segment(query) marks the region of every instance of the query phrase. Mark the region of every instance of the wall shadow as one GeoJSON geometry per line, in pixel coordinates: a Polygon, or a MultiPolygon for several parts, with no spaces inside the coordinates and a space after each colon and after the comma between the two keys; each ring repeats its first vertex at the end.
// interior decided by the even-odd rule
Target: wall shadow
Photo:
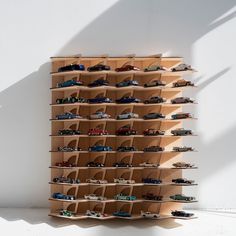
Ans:
{"type": "MultiPolygon", "coordinates": [[[[120,0],[91,23],[84,29],[78,33],[58,51],[57,55],[73,55],[79,53],[90,55],[98,54],[121,55],[133,53],[140,55],[146,55],[161,52],[172,55],[180,55],[186,58],[186,62],[191,63],[192,55],[191,48],[194,42],[218,26],[235,17],[234,12],[214,24],[210,23],[232,8],[235,4],[234,0],[223,1],[219,0],[198,1],[190,0],[175,1],[167,0],[120,0]]],[[[47,206],[47,200],[49,193],[47,183],[49,179],[49,172],[47,168],[49,164],[49,158],[50,140],[48,136],[50,132],[50,124],[48,120],[50,116],[50,89],[50,66],[48,62],[34,72],[0,93],[0,126],[1,130],[0,139],[2,144],[0,169],[2,176],[7,177],[7,182],[4,178],[0,178],[0,184],[4,190],[9,183],[16,192],[18,198],[23,199],[20,207],[38,206],[36,207],[47,206]],[[29,189],[30,193],[22,192],[22,189],[29,189]],[[11,166],[11,173],[5,166],[11,166]],[[34,201],[35,196],[42,201],[34,201]],[[33,140],[42,140],[37,143],[33,140]],[[35,183],[38,184],[35,190],[35,183]]],[[[200,149],[204,149],[204,155],[212,154],[211,150],[215,148],[215,154],[222,151],[218,144],[223,140],[219,139],[206,147],[199,143],[200,149]]],[[[45,216],[35,220],[30,217],[25,217],[26,222],[33,223],[44,222],[54,227],[60,227],[59,221],[50,220],[45,216]]],[[[126,224],[132,224],[139,229],[155,223],[127,223],[123,222],[109,222],[105,223],[109,228],[122,227],[126,224]]],[[[13,207],[14,197],[3,192],[0,197],[1,204],[13,207]]],[[[214,160],[216,169],[223,165],[222,160],[214,160]]],[[[227,139],[235,140],[235,133],[226,133],[227,139]]],[[[95,225],[78,222],[79,227],[90,227],[95,225]]],[[[23,216],[6,217],[3,213],[2,217],[9,220],[23,216]]],[[[207,169],[203,167],[203,179],[207,174],[207,169]]],[[[212,81],[220,76],[211,79],[202,86],[206,86],[212,81]]],[[[212,158],[205,163],[206,167],[211,164],[212,158]]],[[[230,157],[229,161],[235,161],[230,157]]],[[[155,232],[149,231],[150,235],[155,232]]],[[[67,224],[76,224],[71,222],[67,224]]]]}
{"type": "Polygon", "coordinates": [[[50,175],[48,170],[49,162],[49,147],[50,141],[49,137],[50,123],[49,124],[50,112],[49,102],[50,100],[50,93],[49,89],[50,83],[50,78],[49,73],[50,63],[44,63],[39,69],[0,93],[0,118],[1,162],[0,169],[2,177],[0,180],[0,186],[4,189],[12,188],[16,194],[9,194],[3,191],[0,197],[0,204],[4,206],[9,205],[13,207],[18,207],[18,205],[14,206],[15,198],[21,199],[21,207],[45,207],[46,193],[49,193],[49,186],[45,185],[48,181],[50,175]],[[28,189],[28,192],[22,191],[24,189],[28,189]],[[33,199],[37,199],[37,202],[33,199]]]}
{"type": "Polygon", "coordinates": [[[69,42],[65,44],[57,54],[60,55],[72,55],[77,53],[81,53],[87,55],[94,55],[94,51],[101,54],[107,53],[111,55],[123,55],[133,53],[140,55],[145,55],[162,52],[172,55],[183,56],[190,64],[192,59],[191,48],[194,42],[210,31],[236,16],[235,12],[222,18],[214,24],[210,24],[230,9],[236,4],[234,0],[223,1],[217,0],[200,1],[188,0],[177,1],[167,0],[150,0],[146,1],[140,0],[120,0],[100,16],[93,21],[88,26],[73,37],[69,42]]]}

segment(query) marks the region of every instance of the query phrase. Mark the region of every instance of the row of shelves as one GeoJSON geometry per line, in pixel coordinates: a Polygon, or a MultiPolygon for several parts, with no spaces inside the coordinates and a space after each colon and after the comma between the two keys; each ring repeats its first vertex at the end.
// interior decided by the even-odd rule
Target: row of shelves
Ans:
{"type": "Polygon", "coordinates": [[[53,184],[63,185],[68,184],[75,184],[75,186],[114,186],[129,186],[133,187],[138,186],[193,186],[197,185],[193,180],[187,180],[182,178],[182,169],[162,168],[145,168],[141,169],[135,168],[96,168],[56,168],[51,168],[52,178],[50,183],[53,184]],[[70,179],[77,180],[71,182],[70,179]],[[61,179],[62,175],[64,178],[61,179]]]}
{"type": "MultiPolygon", "coordinates": [[[[106,214],[106,216],[104,217],[97,217],[97,218],[81,214],[77,214],[74,216],[69,217],[60,215],[61,214],[55,213],[50,213],[49,216],[50,216],[67,219],[73,220],[90,219],[95,219],[93,218],[100,220],[109,220],[116,219],[135,220],[146,219],[140,215],[133,215],[130,217],[125,217],[127,218],[121,217],[119,217],[111,215],[106,214]]],[[[183,217],[177,217],[170,215],[161,215],[155,220],[173,219],[185,219],[183,220],[191,219],[195,219],[196,217],[185,218],[183,217]]]]}
{"type": "Polygon", "coordinates": [[[196,150],[192,151],[182,151],[184,152],[178,151],[171,151],[173,150],[166,151],[152,152],[136,151],[123,152],[113,151],[96,151],[98,152],[92,151],[88,151],[84,150],[80,151],[67,151],[69,152],[63,151],[65,152],[59,151],[55,151],[51,150],[50,152],[55,153],[63,153],[80,154],[153,154],[177,154],[189,152],[197,152],[196,150]]]}
{"type": "Polygon", "coordinates": [[[78,165],[80,166],[75,166],[63,167],[55,165],[54,167],[53,165],[48,168],[58,169],[62,169],[77,170],[84,170],[97,169],[106,171],[107,170],[115,170],[124,169],[128,169],[132,171],[137,170],[144,170],[155,169],[163,171],[164,170],[185,170],[198,169],[198,167],[187,167],[189,168],[183,167],[182,168],[170,167],[152,166],[148,167],[132,166],[116,167],[112,166],[108,166],[104,165],[105,166],[99,166],[93,167],[78,165]]]}
{"type": "Polygon", "coordinates": [[[190,196],[186,196],[182,194],[178,194],[183,186],[195,186],[193,185],[172,185],[167,183],[161,184],[157,186],[151,185],[141,185],[143,184],[129,185],[122,184],[118,185],[106,184],[101,185],[97,184],[89,184],[84,183],[78,184],[63,184],[51,182],[49,183],[52,185],[52,189],[53,195],[49,198],[51,201],[66,202],[72,202],[77,203],[86,202],[109,203],[114,202],[137,203],[160,203],[160,204],[168,202],[189,203],[198,202],[195,198],[190,196]],[[59,196],[63,190],[65,196],[71,196],[71,197],[63,199],[63,196],[57,198],[54,193],[59,193],[59,196]]]}
{"type": "Polygon", "coordinates": [[[172,76],[181,76],[190,75],[197,71],[179,71],[175,72],[169,71],[153,71],[149,72],[139,71],[129,71],[119,72],[111,70],[110,71],[105,70],[103,71],[96,71],[92,72],[86,71],[75,71],[57,72],[51,72],[52,78],[56,77],[57,76],[61,76],[80,75],[87,75],[91,76],[96,75],[115,75],[117,76],[122,75],[120,76],[129,75],[146,76],[153,75],[172,76]]]}
{"type": "Polygon", "coordinates": [[[180,87],[162,86],[151,87],[137,86],[118,87],[112,86],[101,86],[97,87],[79,86],[72,86],[68,87],[60,87],[62,88],[54,87],[50,88],[51,92],[55,92],[74,91],[82,90],[87,91],[100,91],[107,90],[116,91],[118,92],[124,90],[143,91],[141,92],[148,91],[158,90],[173,91],[181,91],[189,89],[197,89],[197,86],[190,86],[180,87]]]}
{"type": "Polygon", "coordinates": [[[105,186],[116,187],[120,186],[133,187],[169,187],[167,186],[171,187],[175,186],[180,187],[187,187],[195,186],[199,185],[195,183],[193,184],[176,184],[169,182],[164,182],[159,184],[137,183],[132,184],[118,183],[88,183],[84,182],[78,183],[61,183],[49,182],[50,185],[68,186],[78,187],[81,186],[100,186],[98,187],[105,186]]]}
{"type": "Polygon", "coordinates": [[[76,154],[83,153],[87,154],[88,153],[107,154],[125,154],[123,153],[128,154],[160,154],[169,153],[178,154],[188,152],[197,152],[196,150],[192,151],[182,151],[184,152],[178,151],[171,151],[173,150],[166,151],[152,152],[148,151],[150,152],[138,151],[128,151],[124,152],[112,151],[88,151],[84,150],[78,151],[66,151],[68,152],[64,151],[65,152],[61,151],[58,151],[52,150],[49,152],[55,153],[53,152],[58,153],[71,153],[76,154]]]}
{"type": "Polygon", "coordinates": [[[138,106],[144,107],[157,106],[175,106],[175,107],[192,105],[197,104],[196,102],[192,103],[176,104],[169,102],[161,103],[146,104],[141,102],[139,103],[131,103],[127,104],[119,103],[109,102],[111,103],[76,103],[58,104],[50,104],[50,106],[57,106],[59,107],[68,106],[66,107],[71,106],[105,106],[127,106],[125,107],[129,106],[133,107],[138,106]]]}
{"type": "Polygon", "coordinates": [[[49,201],[67,202],[75,203],[90,202],[100,202],[107,203],[124,202],[141,203],[149,203],[147,202],[152,203],[150,202],[159,203],[174,202],[186,204],[190,203],[194,203],[199,202],[196,200],[187,201],[177,200],[173,200],[170,198],[166,198],[160,201],[156,200],[147,200],[143,199],[129,200],[117,200],[113,199],[99,200],[90,200],[82,198],[80,199],[70,200],[51,198],[53,197],[49,198],[49,201]]]}
{"type": "MultiPolygon", "coordinates": [[[[86,119],[90,115],[95,114],[101,112],[108,114],[112,119],[116,118],[120,115],[126,113],[133,113],[138,114],[138,118],[135,118],[135,120],[141,120],[139,119],[153,120],[157,119],[162,120],[164,118],[172,119],[167,117],[175,112],[180,112],[182,107],[188,107],[197,104],[196,102],[190,103],[179,104],[175,104],[168,102],[160,104],[156,103],[155,104],[135,103],[125,104],[121,103],[112,103],[80,103],[58,104],[55,103],[51,104],[52,110],[54,116],[67,112],[70,112],[74,114],[80,114],[81,117],[78,117],[80,120],[81,118],[86,119]],[[156,118],[154,114],[154,117],[146,117],[146,115],[150,113],[159,113],[165,117],[158,116],[156,118]]],[[[72,118],[77,118],[76,116],[72,118]]],[[[106,117],[103,118],[107,119],[106,117]]],[[[64,118],[59,118],[62,119],[64,118]]]]}
{"type": "MultiPolygon", "coordinates": [[[[131,220],[137,220],[146,219],[142,216],[137,214],[134,214],[129,217],[120,217],[107,214],[106,215],[105,217],[95,217],[97,218],[90,216],[85,215],[87,214],[77,214],[73,216],[69,217],[60,215],[59,213],[50,213],[49,216],[57,217],[61,218],[74,220],[89,219],[107,220],[117,219],[122,220],[120,219],[131,220]]],[[[182,217],[178,217],[170,215],[159,215],[157,219],[156,217],[156,220],[175,219],[181,219],[185,220],[192,219],[196,219],[196,217],[191,217],[187,218],[182,217]]]]}
{"type": "Polygon", "coordinates": [[[135,171],[138,170],[146,170],[150,171],[155,170],[159,171],[166,170],[171,170],[175,171],[193,169],[198,169],[195,165],[191,163],[180,162],[178,156],[184,154],[180,152],[178,153],[171,152],[171,153],[114,153],[77,153],[62,152],[60,153],[52,153],[52,157],[51,164],[50,168],[61,170],[67,170],[71,171],[76,170],[102,170],[106,171],[111,169],[112,171],[125,170],[135,171]],[[122,163],[124,164],[117,165],[117,163],[122,163]]]}
{"type": "Polygon", "coordinates": [[[170,57],[162,56],[162,53],[158,53],[150,55],[146,55],[138,56],[134,53],[125,55],[113,56],[115,55],[112,56],[108,54],[94,55],[87,55],[85,56],[80,53],[79,54],[73,55],[58,56],[54,56],[50,57],[52,63],[59,62],[65,62],[69,61],[73,60],[71,61],[79,60],[76,62],[93,61],[109,59],[111,61],[135,60],[138,61],[155,60],[168,61],[166,62],[173,61],[182,61],[183,59],[183,57],[177,56],[170,57]]]}
{"type": "Polygon", "coordinates": [[[103,122],[107,123],[108,122],[117,122],[115,123],[124,122],[153,122],[154,123],[159,122],[157,123],[164,122],[177,123],[182,122],[186,120],[197,120],[197,118],[189,118],[177,120],[177,119],[166,118],[150,119],[133,118],[129,119],[122,119],[124,120],[111,118],[105,119],[94,119],[80,118],[76,118],[74,119],[50,119],[50,121],[55,122],[55,121],[58,122],[101,122],[99,123],[103,122]]]}
{"type": "Polygon", "coordinates": [[[99,137],[97,136],[92,138],[88,137],[84,138],[69,138],[65,139],[57,138],[53,138],[52,142],[52,148],[51,152],[70,152],[86,153],[90,152],[101,153],[151,153],[176,152],[193,151],[193,148],[185,148],[182,150],[180,145],[178,145],[178,142],[181,141],[181,137],[175,136],[168,138],[161,138],[161,137],[152,139],[140,138],[122,137],[114,139],[112,138],[99,137]]]}
{"type": "Polygon", "coordinates": [[[113,134],[99,135],[94,135],[80,134],[78,135],[49,135],[53,138],[100,138],[120,138],[148,138],[152,139],[163,138],[177,138],[190,137],[194,137],[199,136],[196,134],[186,135],[182,136],[170,135],[138,135],[140,134],[132,135],[117,135],[113,134]]]}
{"type": "Polygon", "coordinates": [[[184,202],[174,202],[168,201],[160,202],[138,201],[134,202],[122,201],[104,201],[100,202],[90,201],[68,202],[62,201],[55,201],[52,199],[50,199],[52,211],[49,215],[68,219],[75,220],[83,219],[92,218],[103,220],[116,219],[135,220],[140,219],[146,219],[143,217],[143,213],[154,213],[157,217],[149,217],[149,219],[154,219],[158,220],[165,219],[192,219],[197,218],[191,214],[187,217],[183,217],[174,215],[171,209],[175,209],[180,210],[181,206],[184,202]],[[66,215],[68,214],[62,215],[62,209],[69,211],[73,214],[66,215]],[[117,216],[116,212],[125,213],[125,217],[117,216]],[[89,213],[96,213],[94,215],[89,213]]]}
{"type": "Polygon", "coordinates": [[[141,70],[152,65],[158,65],[166,68],[170,68],[179,64],[183,62],[183,60],[184,59],[175,57],[175,58],[153,57],[111,57],[105,56],[107,57],[86,57],[74,58],[70,57],[64,58],[52,58],[52,71],[58,71],[59,68],[73,64],[74,65],[78,64],[83,65],[83,69],[100,64],[105,65],[103,66],[107,66],[110,68],[106,68],[114,71],[116,68],[124,67],[122,66],[128,65],[132,65],[141,70]]]}

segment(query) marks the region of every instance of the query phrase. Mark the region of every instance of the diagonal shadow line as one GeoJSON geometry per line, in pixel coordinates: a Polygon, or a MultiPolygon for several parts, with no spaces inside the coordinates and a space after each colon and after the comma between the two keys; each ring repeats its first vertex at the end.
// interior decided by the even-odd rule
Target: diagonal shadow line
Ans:
{"type": "Polygon", "coordinates": [[[211,31],[216,28],[225,23],[228,21],[229,21],[235,18],[236,16],[236,11],[235,11],[230,14],[219,20],[214,23],[209,25],[208,29],[210,30],[208,31],[211,31]]]}
{"type": "MultiPolygon", "coordinates": [[[[225,74],[229,71],[231,67],[228,67],[224,69],[214,75],[205,81],[199,84],[199,90],[202,90],[203,89],[210,84],[215,81],[219,78],[225,74]]],[[[201,80],[204,77],[199,77],[197,81],[201,80]]]]}
{"type": "Polygon", "coordinates": [[[204,75],[200,75],[202,76],[197,77],[193,80],[196,84],[197,83],[203,79],[204,77],[204,75]]]}

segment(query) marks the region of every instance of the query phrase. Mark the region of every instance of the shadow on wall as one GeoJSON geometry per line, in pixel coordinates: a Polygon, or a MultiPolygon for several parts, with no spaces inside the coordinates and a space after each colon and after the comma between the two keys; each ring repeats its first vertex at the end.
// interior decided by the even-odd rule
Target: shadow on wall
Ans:
{"type": "Polygon", "coordinates": [[[58,55],[72,55],[78,53],[89,55],[94,55],[94,51],[101,54],[108,53],[111,55],[121,55],[133,53],[140,55],[149,55],[155,53],[167,53],[171,55],[183,56],[190,64],[191,60],[191,47],[194,42],[210,31],[229,20],[235,17],[235,12],[219,20],[212,24],[217,18],[221,16],[235,5],[235,0],[229,0],[225,1],[217,0],[202,0],[198,1],[190,0],[175,1],[169,0],[150,0],[146,1],[140,0],[120,0],[71,39],[58,53],[58,55]]]}
{"type": "Polygon", "coordinates": [[[38,71],[32,73],[7,89],[0,93],[0,128],[1,132],[0,136],[1,144],[1,165],[0,169],[1,173],[0,186],[7,191],[2,192],[0,199],[1,205],[14,207],[14,202],[22,201],[21,207],[38,206],[45,206],[46,194],[50,188],[42,182],[47,183],[49,178],[49,171],[47,167],[49,166],[49,156],[48,152],[49,148],[49,116],[50,118],[49,107],[50,95],[49,91],[50,81],[49,73],[50,64],[46,63],[40,67],[38,71]],[[12,192],[8,194],[9,184],[12,192]]]}
{"type": "MultiPolygon", "coordinates": [[[[211,25],[211,23],[230,9],[236,4],[234,0],[223,1],[219,0],[198,1],[190,0],[175,1],[167,0],[120,0],[81,31],[77,34],[58,51],[57,55],[73,55],[79,53],[89,55],[109,53],[111,55],[121,55],[133,53],[144,55],[160,52],[167,53],[171,55],[180,55],[186,57],[186,62],[191,63],[191,47],[194,42],[213,29],[233,17],[232,14],[211,25]]],[[[47,206],[49,172],[47,168],[49,164],[49,156],[50,140],[47,136],[50,132],[50,125],[48,121],[50,114],[50,94],[48,89],[50,85],[49,73],[50,69],[49,62],[40,67],[38,71],[32,73],[4,91],[0,93],[1,106],[0,110],[1,146],[1,165],[0,169],[2,176],[0,184],[4,190],[10,182],[13,190],[10,194],[2,191],[0,198],[1,204],[14,206],[16,194],[18,199],[22,199],[21,207],[28,206],[47,206]],[[11,172],[6,168],[7,166],[11,166],[11,172]],[[29,192],[21,191],[28,188],[29,192]],[[37,189],[34,188],[37,182],[37,189]]],[[[33,223],[29,217],[27,221],[33,223]]]]}
{"type": "Polygon", "coordinates": [[[210,84],[217,80],[218,79],[222,76],[224,76],[229,70],[230,72],[230,67],[228,67],[224,69],[217,73],[213,76],[209,78],[203,82],[200,81],[203,79],[203,76],[201,76],[195,79],[194,82],[199,84],[198,87],[199,92],[201,90],[202,90],[210,84]]]}

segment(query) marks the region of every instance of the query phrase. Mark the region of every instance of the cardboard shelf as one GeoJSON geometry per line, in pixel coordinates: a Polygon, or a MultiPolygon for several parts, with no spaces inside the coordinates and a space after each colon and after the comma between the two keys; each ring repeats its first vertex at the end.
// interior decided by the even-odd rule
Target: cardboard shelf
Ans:
{"type": "Polygon", "coordinates": [[[51,166],[48,168],[60,169],[77,170],[95,169],[110,170],[118,170],[122,169],[137,170],[153,169],[160,170],[173,170],[171,169],[180,170],[186,170],[197,169],[197,167],[187,168],[180,168],[164,167],[132,167],[100,167],[91,167],[83,166],[85,167],[80,166],[76,167],[63,167],[55,166],[51,166]]]}
{"type": "Polygon", "coordinates": [[[80,122],[125,122],[129,121],[136,122],[172,122],[176,123],[186,121],[192,120],[196,120],[198,118],[194,118],[178,119],[145,119],[125,119],[121,120],[113,119],[97,119],[92,120],[84,118],[80,118],[82,119],[50,119],[50,121],[57,122],[69,122],[73,121],[80,122]]]}
{"type": "MultiPolygon", "coordinates": [[[[49,216],[51,216],[61,218],[72,220],[89,219],[106,220],[116,219],[129,220],[136,220],[147,219],[149,218],[145,218],[140,215],[133,215],[130,217],[119,217],[111,215],[109,215],[106,217],[92,217],[84,215],[78,215],[69,217],[65,216],[62,216],[56,213],[50,213],[49,216]]],[[[169,215],[160,215],[160,217],[156,218],[151,218],[151,220],[160,220],[175,218],[169,215]]],[[[176,216],[175,219],[184,219],[186,220],[186,218],[180,218],[181,217],[176,218],[176,216]]],[[[197,217],[190,217],[192,218],[187,218],[188,219],[194,219],[197,217]]]]}
{"type": "Polygon", "coordinates": [[[153,104],[137,103],[130,103],[126,104],[114,103],[91,103],[93,104],[87,103],[77,103],[59,104],[51,104],[49,105],[53,107],[76,106],[134,106],[132,107],[139,106],[147,107],[150,106],[175,106],[179,107],[193,105],[198,104],[196,103],[190,103],[178,104],[174,104],[166,102],[167,103],[157,103],[153,104]]]}
{"type": "MultiPolygon", "coordinates": [[[[140,215],[134,215],[130,217],[120,217],[109,215],[106,217],[100,217],[94,218],[96,217],[91,217],[84,215],[78,215],[70,217],[64,216],[62,216],[56,213],[50,213],[49,216],[51,216],[65,219],[74,220],[89,219],[106,220],[114,219],[131,220],[138,220],[145,219],[150,220],[149,218],[145,218],[140,215]]],[[[192,217],[175,217],[171,215],[160,215],[160,217],[156,218],[151,218],[151,220],[159,220],[172,219],[187,220],[195,219],[199,218],[194,216],[192,217]]]]}
{"type": "Polygon", "coordinates": [[[50,216],[66,219],[75,220],[87,219],[88,217],[85,215],[80,215],[72,216],[70,217],[61,215],[57,213],[49,213],[49,217],[50,216]]]}
{"type": "Polygon", "coordinates": [[[197,151],[178,152],[172,151],[172,147],[183,147],[183,138],[194,137],[198,135],[178,136],[171,135],[171,130],[184,127],[186,121],[194,121],[198,118],[176,119],[171,119],[172,115],[186,110],[190,106],[198,103],[172,104],[171,99],[183,96],[183,92],[188,89],[194,90],[198,86],[173,87],[174,83],[186,75],[192,75],[196,70],[172,72],[172,68],[183,62],[183,57],[162,57],[160,53],[152,56],[143,56],[130,55],[118,57],[111,57],[107,55],[95,56],[86,56],[78,55],[72,56],[52,57],[51,80],[50,90],[52,95],[51,105],[51,161],[50,165],[51,177],[49,184],[51,189],[50,204],[50,216],[71,220],[94,219],[104,220],[115,219],[135,220],[144,219],[140,212],[154,212],[161,216],[155,220],[170,219],[187,219],[180,217],[172,217],[171,210],[181,210],[183,204],[193,203],[198,201],[174,201],[168,197],[182,192],[183,187],[195,186],[198,184],[173,184],[172,179],[183,178],[183,170],[194,170],[198,167],[184,168],[173,168],[173,163],[182,161],[183,154],[197,151]],[[100,96],[109,97],[113,101],[124,96],[131,96],[139,98],[142,102],[123,104],[113,102],[96,104],[82,103],[56,104],[58,98],[65,98],[71,96],[89,98],[100,96]],[[57,72],[59,68],[72,64],[83,64],[87,68],[100,63],[111,67],[111,71],[99,71],[95,72],[83,71],[77,71],[57,72]],[[116,135],[116,130],[124,125],[129,125],[137,131],[137,135],[116,135]],[[110,134],[101,136],[88,136],[88,129],[100,127],[107,130],[110,134]],[[113,147],[113,151],[93,152],[88,151],[88,146],[105,145],[113,147]],[[53,182],[53,179],[61,176],[72,179],[80,179],[81,183],[77,184],[53,182]],[[109,114],[113,118],[91,120],[86,117],[99,111],[109,114]],[[77,200],[67,200],[51,198],[52,194],[56,192],[76,196],[77,200]],[[58,84],[73,79],[81,81],[84,85],[58,88],[58,84]],[[137,113],[142,118],[135,118],[119,120],[115,119],[118,115],[127,112],[137,113]],[[109,80],[109,86],[89,87],[88,84],[100,78],[109,80]],[[117,88],[116,84],[127,79],[137,80],[139,85],[117,88]],[[57,115],[66,113],[81,114],[82,119],[56,119],[57,115]],[[143,135],[143,131],[150,128],[165,131],[165,135],[149,136],[143,135]],[[166,98],[167,102],[161,103],[147,104],[143,102],[154,96],[159,96],[166,98]],[[115,69],[129,64],[138,67],[141,71],[134,71],[116,72],[115,69]],[[144,115],[153,112],[160,112],[167,118],[144,120],[144,115]],[[58,135],[58,131],[64,129],[80,130],[82,134],[78,135],[58,135]],[[115,194],[133,195],[138,198],[133,201],[113,199],[115,194]],[[105,201],[83,199],[86,194],[94,194],[108,197],[105,201]],[[167,68],[167,71],[160,71],[144,72],[145,68],[154,65],[159,65],[167,68]],[[145,200],[143,194],[149,193],[164,197],[162,201],[145,200]],[[82,151],[62,152],[56,150],[62,146],[74,147],[81,147],[82,151]],[[118,146],[133,146],[139,151],[125,152],[116,152],[118,146]],[[154,152],[144,152],[144,147],[159,146],[164,147],[166,151],[154,152]],[[162,80],[167,85],[145,88],[145,84],[156,80],[162,80]],[[162,179],[163,183],[159,184],[142,183],[142,178],[162,179]],[[122,178],[136,181],[132,184],[118,183],[112,182],[114,178],[122,178]],[[87,210],[95,211],[106,214],[106,217],[95,217],[86,215],[87,210]],[[86,180],[91,178],[109,181],[105,184],[93,183],[87,183],[86,180]],[[71,217],[59,215],[60,209],[69,210],[75,214],[71,217]],[[132,217],[117,217],[112,214],[118,211],[128,212],[132,217]],[[104,167],[88,167],[87,163],[92,161],[102,163],[104,167]],[[75,164],[75,167],[59,167],[57,163],[67,162],[75,164]],[[139,166],[142,162],[159,164],[159,167],[147,167],[139,166]],[[116,162],[128,163],[132,167],[113,167],[116,162]]]}
{"type": "Polygon", "coordinates": [[[197,88],[197,86],[187,86],[179,87],[161,86],[150,87],[136,86],[119,87],[111,86],[101,86],[97,87],[79,86],[72,86],[68,87],[61,87],[63,88],[54,87],[49,89],[53,92],[68,91],[86,90],[84,91],[94,91],[99,90],[97,91],[106,90],[118,91],[127,90],[140,90],[144,92],[144,91],[155,90],[171,90],[169,91],[176,90],[183,90],[193,88],[197,88]]]}
{"type": "Polygon", "coordinates": [[[117,202],[130,203],[161,203],[173,202],[185,204],[188,203],[194,203],[198,202],[197,200],[187,201],[173,200],[169,199],[165,199],[161,201],[149,200],[142,199],[132,200],[117,200],[113,199],[101,200],[90,200],[81,198],[81,199],[70,200],[60,199],[56,199],[51,197],[50,199],[49,197],[49,201],[65,202],[72,203],[90,202],[107,203],[113,203],[117,202]]]}
{"type": "Polygon", "coordinates": [[[65,183],[61,183],[49,182],[49,184],[53,185],[57,185],[78,186],[134,186],[155,186],[159,187],[164,186],[178,186],[182,187],[197,186],[197,184],[175,184],[171,182],[161,183],[161,184],[143,183],[136,183],[132,184],[120,183],[112,183],[114,182],[104,184],[94,183],[83,183],[75,184],[65,183]]]}
{"type": "Polygon", "coordinates": [[[49,135],[53,138],[149,138],[153,139],[162,138],[177,138],[190,137],[194,137],[199,136],[194,134],[192,135],[179,136],[171,135],[87,135],[83,134],[81,135],[49,135]]]}
{"type": "Polygon", "coordinates": [[[77,151],[67,152],[55,151],[51,150],[50,152],[55,153],[69,153],[74,154],[85,153],[89,153],[104,154],[108,153],[106,154],[112,153],[121,154],[119,153],[126,154],[155,154],[172,153],[183,153],[196,152],[196,151],[180,152],[171,151],[167,151],[151,152],[138,151],[126,152],[110,151],[93,152],[85,151],[77,151]]]}
{"type": "Polygon", "coordinates": [[[195,216],[189,217],[182,217],[172,216],[173,220],[174,219],[187,220],[196,219],[199,218],[195,216]]]}
{"type": "Polygon", "coordinates": [[[133,74],[141,76],[145,76],[158,74],[164,76],[179,76],[190,75],[198,71],[180,71],[176,72],[168,71],[154,71],[150,72],[138,71],[127,71],[123,72],[109,71],[98,71],[94,72],[84,71],[78,71],[74,70],[76,71],[58,72],[51,72],[52,77],[57,76],[63,76],[74,75],[78,75],[83,74],[91,76],[96,75],[107,75],[105,74],[114,75],[133,75],[133,74]]]}

